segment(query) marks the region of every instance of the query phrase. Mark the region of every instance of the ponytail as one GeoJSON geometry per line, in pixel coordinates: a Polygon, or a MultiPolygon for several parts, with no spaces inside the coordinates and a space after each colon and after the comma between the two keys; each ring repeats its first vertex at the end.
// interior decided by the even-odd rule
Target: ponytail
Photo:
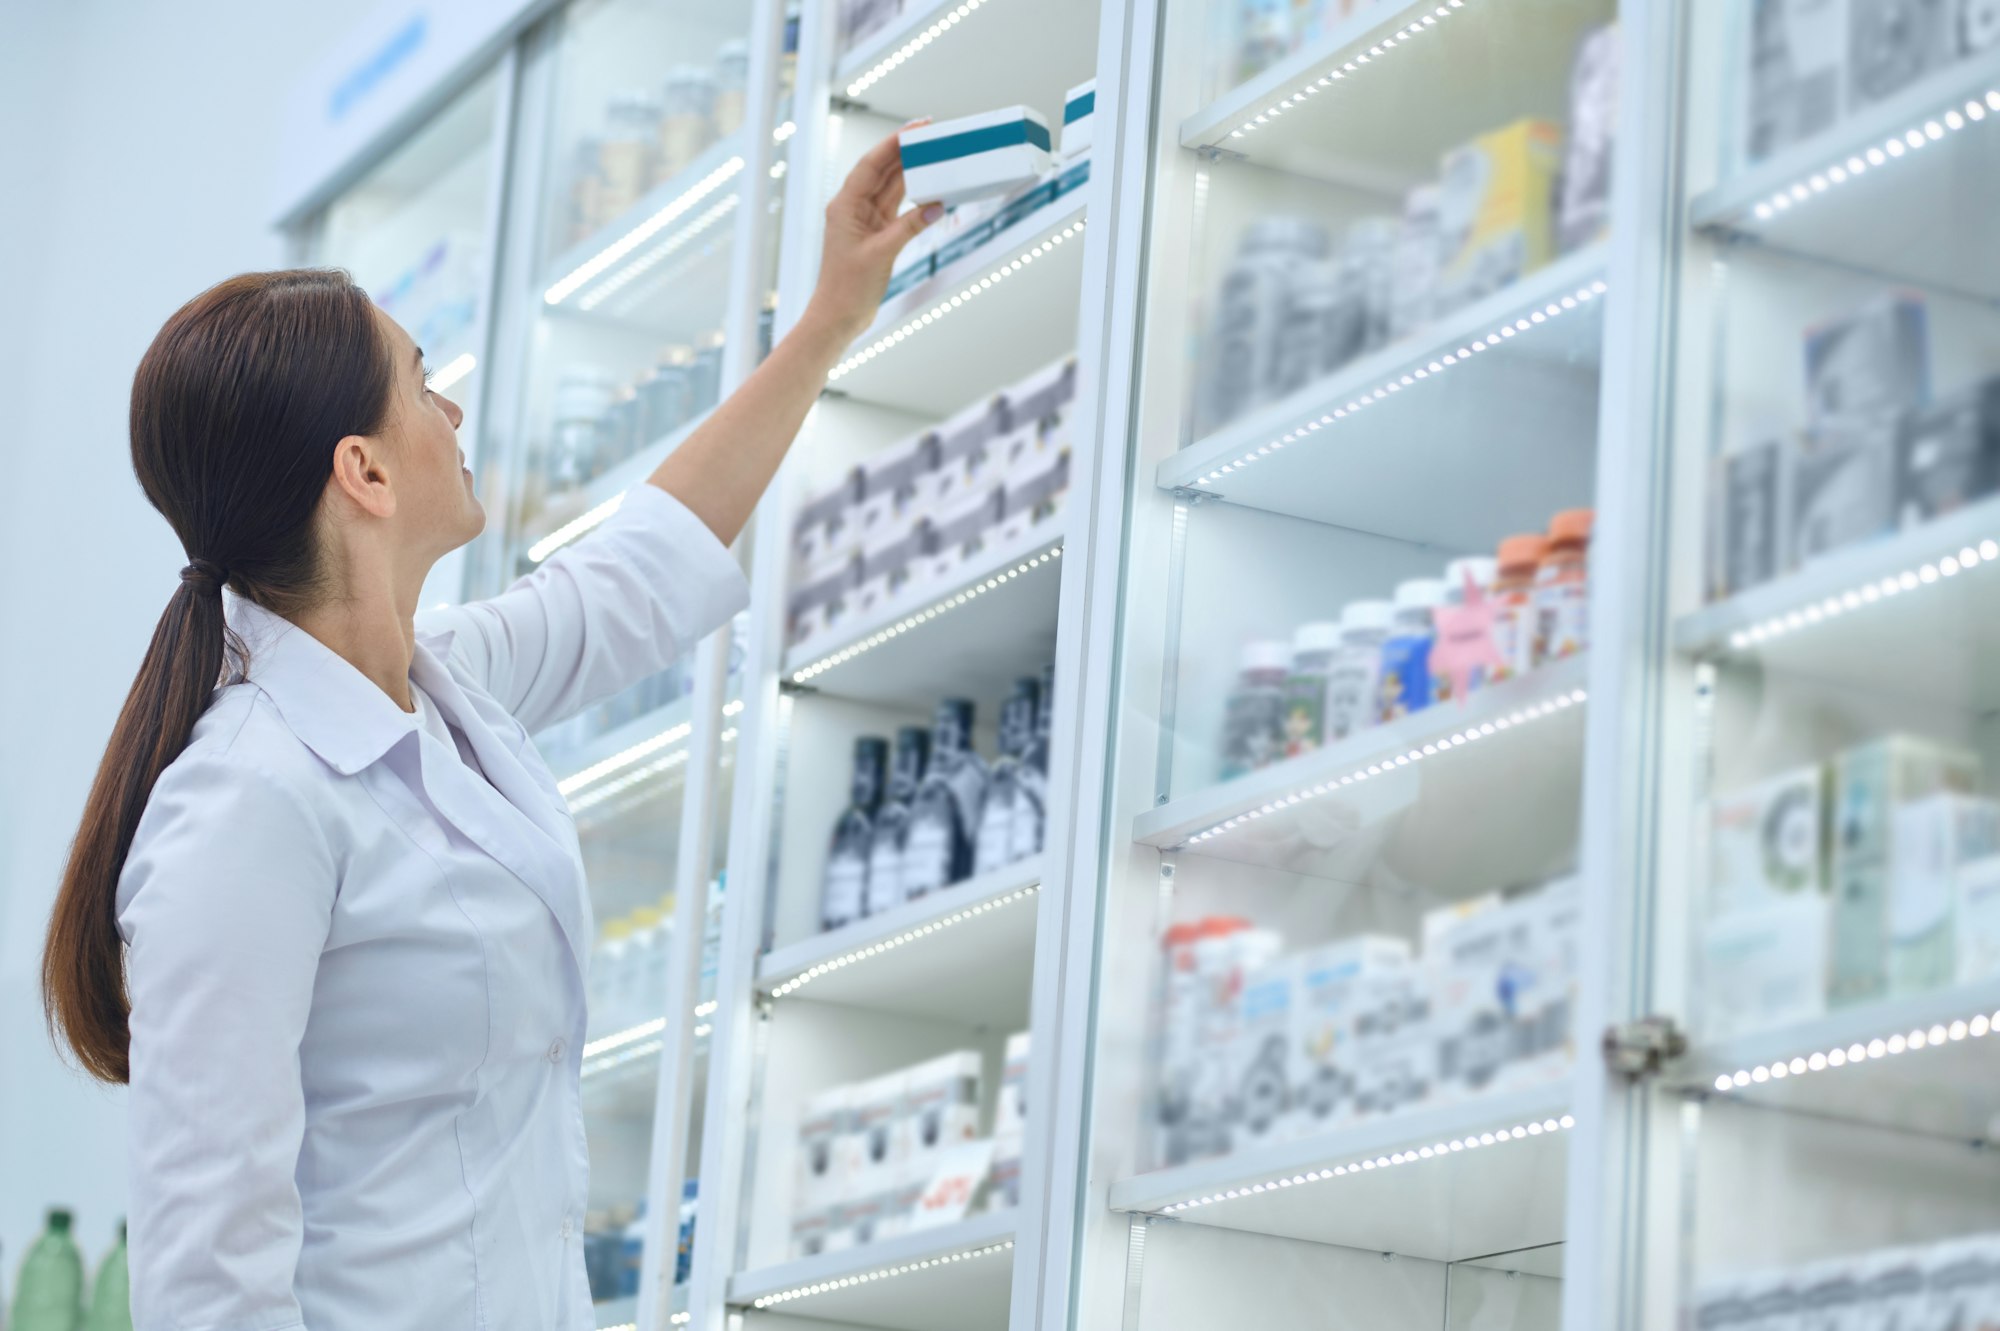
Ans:
{"type": "Polygon", "coordinates": [[[337,269],[246,274],[209,289],[170,318],[141,361],[132,390],[131,431],[134,468],[143,489],[194,557],[159,620],[92,784],[49,922],[40,980],[51,1035],[69,1047],[85,1071],[106,1082],[123,1083],[129,1076],[129,1004],[117,912],[118,884],[140,820],[160,775],[185,749],[229,662],[242,673],[249,661],[224,621],[223,584],[281,614],[311,605],[320,585],[313,520],[341,437],[378,433],[389,409],[393,368],[369,298],[337,269]]]}

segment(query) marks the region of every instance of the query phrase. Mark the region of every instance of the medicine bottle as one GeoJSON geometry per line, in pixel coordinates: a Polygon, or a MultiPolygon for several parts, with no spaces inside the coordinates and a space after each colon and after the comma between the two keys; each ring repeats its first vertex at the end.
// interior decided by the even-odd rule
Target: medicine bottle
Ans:
{"type": "Polygon", "coordinates": [[[1561,659],[1581,651],[1588,645],[1588,553],[1593,524],[1592,509],[1572,509],[1557,513],[1551,521],[1548,549],[1537,572],[1536,595],[1538,614],[1535,662],[1561,659]]]}
{"type": "Polygon", "coordinates": [[[1503,539],[1498,550],[1498,572],[1491,592],[1496,603],[1493,624],[1494,639],[1499,661],[1493,677],[1495,682],[1527,672],[1534,665],[1534,647],[1538,626],[1535,587],[1541,562],[1548,549],[1548,539],[1540,534],[1520,534],[1503,539]]]}

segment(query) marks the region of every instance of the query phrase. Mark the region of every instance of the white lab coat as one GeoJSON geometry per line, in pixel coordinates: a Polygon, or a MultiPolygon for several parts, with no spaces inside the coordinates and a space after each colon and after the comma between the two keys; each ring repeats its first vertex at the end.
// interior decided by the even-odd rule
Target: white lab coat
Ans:
{"type": "Polygon", "coordinates": [[[664,668],[748,601],[735,560],[695,516],[655,486],[640,484],[606,524],[494,599],[420,616],[411,677],[475,751],[483,776],[343,659],[286,620],[231,596],[229,618],[251,647],[249,680],[217,690],[188,747],[162,774],[138,826],[117,894],[131,993],[130,1256],[138,1331],[514,1331],[593,1327],[581,1248],[588,1164],[578,1095],[587,967],[594,929],[573,820],[529,734],[664,668]]]}

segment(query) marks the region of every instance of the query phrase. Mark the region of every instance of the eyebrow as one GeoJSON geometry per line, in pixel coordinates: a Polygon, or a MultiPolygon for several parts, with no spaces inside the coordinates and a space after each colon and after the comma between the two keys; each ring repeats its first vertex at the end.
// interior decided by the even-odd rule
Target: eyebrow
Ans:
{"type": "Polygon", "coordinates": [[[422,347],[413,347],[413,360],[420,370],[424,362],[424,353],[422,347]]]}

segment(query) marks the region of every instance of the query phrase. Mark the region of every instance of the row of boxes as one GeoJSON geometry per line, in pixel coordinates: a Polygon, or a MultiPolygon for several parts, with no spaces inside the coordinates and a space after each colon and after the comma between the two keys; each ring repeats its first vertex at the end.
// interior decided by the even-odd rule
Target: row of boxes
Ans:
{"type": "MultiPolygon", "coordinates": [[[[969,197],[912,239],[899,257],[899,264],[885,290],[885,303],[933,276],[1035,214],[1082,187],[1089,180],[1090,160],[1085,149],[1076,159],[1061,158],[1009,188],[995,192],[979,190],[976,177],[968,170],[955,179],[957,193],[972,190],[980,197],[969,197]]],[[[911,199],[922,200],[925,196],[912,192],[911,199]]],[[[1086,138],[1079,126],[1079,138],[1086,138]]]]}
{"type": "Polygon", "coordinates": [[[1076,389],[1076,362],[1067,358],[953,417],[938,428],[886,449],[807,502],[794,527],[794,589],[789,606],[790,647],[806,650],[850,621],[887,617],[898,607],[921,602],[958,586],[967,567],[981,563],[994,550],[1027,550],[1045,538],[1069,488],[1071,446],[1070,422],[1076,389]]]}
{"type": "Polygon", "coordinates": [[[800,1123],[791,1244],[793,1258],[847,1249],[958,1218],[977,1199],[967,1194],[941,1207],[928,1196],[941,1177],[963,1167],[957,1148],[973,1142],[988,1147],[979,1170],[986,1178],[986,1205],[993,1210],[1017,1204],[1024,1131],[1028,1033],[1009,1037],[990,1142],[978,1139],[983,1064],[978,1051],[961,1050],[871,1081],[832,1088],[806,1102],[800,1123]]]}
{"type": "Polygon", "coordinates": [[[1710,803],[1710,862],[1703,948],[1704,1038],[1716,1039],[1817,1018],[1830,1007],[1925,992],[2000,975],[2000,804],[1976,794],[1982,767],[1976,754],[1909,735],[1893,735],[1843,751],[1833,763],[1805,765],[1710,803]]]}
{"type": "Polygon", "coordinates": [[[1844,1331],[1910,1331],[1914,1328],[1938,1328],[1953,1331],[2000,1331],[2000,1234],[1979,1234],[1926,1245],[1858,1253],[1791,1268],[1758,1273],[1710,1284],[1696,1295],[1689,1325],[1716,1331],[1790,1331],[1803,1327],[1837,1327],[1844,1331]]]}
{"type": "Polygon", "coordinates": [[[1577,967],[1579,893],[1571,881],[1516,897],[1482,896],[1426,915],[1420,955],[1402,938],[1363,935],[1287,956],[1280,935],[1232,917],[1176,926],[1166,934],[1154,1097],[1156,1162],[1166,1166],[1312,1135],[1355,1119],[1545,1082],[1565,1075],[1573,1058],[1571,1030],[1577,967]]]}

